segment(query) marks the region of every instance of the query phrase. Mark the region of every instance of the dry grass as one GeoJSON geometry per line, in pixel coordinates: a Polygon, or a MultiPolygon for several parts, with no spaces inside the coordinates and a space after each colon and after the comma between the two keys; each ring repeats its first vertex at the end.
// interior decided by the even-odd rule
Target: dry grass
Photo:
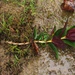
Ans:
{"type": "MultiPolygon", "coordinates": [[[[16,0],[1,0],[0,3],[0,41],[5,40],[9,40],[15,42],[24,42],[29,41],[29,38],[32,37],[32,27],[33,29],[32,25],[34,20],[35,7],[35,3],[34,0],[18,0],[20,1],[16,0]]],[[[21,62],[24,57],[25,59],[28,54],[30,58],[30,56],[31,56],[29,47],[30,47],[30,45],[26,46],[18,46],[10,45],[2,44],[5,46],[6,50],[7,51],[5,51],[2,49],[4,52],[5,53],[0,53],[4,56],[2,58],[2,55],[0,60],[4,62],[1,62],[0,67],[0,74],[3,75],[18,75],[21,71],[22,70],[21,66],[23,62],[21,62]],[[7,58],[8,61],[4,60],[7,58]],[[17,71],[14,71],[15,70],[17,71]]]]}

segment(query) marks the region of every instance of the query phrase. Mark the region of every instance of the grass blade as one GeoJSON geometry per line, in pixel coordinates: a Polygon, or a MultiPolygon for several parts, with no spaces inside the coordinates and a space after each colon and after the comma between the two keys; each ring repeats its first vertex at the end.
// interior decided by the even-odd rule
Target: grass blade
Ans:
{"type": "Polygon", "coordinates": [[[36,39],[38,34],[37,35],[37,30],[35,26],[33,33],[34,39],[36,39]]]}

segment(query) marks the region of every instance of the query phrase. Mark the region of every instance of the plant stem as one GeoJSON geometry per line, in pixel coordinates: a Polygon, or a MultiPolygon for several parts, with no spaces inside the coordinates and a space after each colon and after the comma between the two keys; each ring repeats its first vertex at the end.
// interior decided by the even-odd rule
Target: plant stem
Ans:
{"type": "Polygon", "coordinates": [[[40,43],[46,43],[48,41],[35,41],[33,42],[40,43]]]}
{"type": "Polygon", "coordinates": [[[60,38],[62,39],[66,39],[66,36],[62,37],[60,38]]]}
{"type": "MultiPolygon", "coordinates": [[[[30,44],[30,42],[18,43],[17,43],[10,41],[5,41],[5,43],[15,45],[26,45],[30,44]]],[[[44,41],[36,41],[36,40],[33,42],[38,43],[48,43],[52,42],[52,40],[44,41]]],[[[65,36],[60,39],[66,39],[66,36],[65,36]]]]}
{"type": "MultiPolygon", "coordinates": [[[[30,42],[18,43],[17,43],[10,41],[5,41],[5,43],[15,45],[26,45],[30,44],[30,42]]],[[[36,40],[33,42],[38,43],[44,43],[53,42],[51,40],[47,41],[36,41],[36,40]]]]}

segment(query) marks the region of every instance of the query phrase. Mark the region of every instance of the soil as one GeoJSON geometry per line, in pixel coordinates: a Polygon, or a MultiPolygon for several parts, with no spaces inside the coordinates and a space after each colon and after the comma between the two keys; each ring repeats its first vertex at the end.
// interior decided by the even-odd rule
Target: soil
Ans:
{"type": "MultiPolygon", "coordinates": [[[[19,61],[18,65],[16,66],[15,67],[13,61],[14,57],[8,52],[8,46],[5,45],[7,44],[0,44],[0,75],[75,75],[75,49],[70,47],[66,48],[68,49],[63,50],[59,50],[59,58],[57,61],[54,54],[55,54],[49,47],[39,48],[39,54],[41,55],[35,56],[31,56],[33,55],[28,56],[25,58],[21,58],[19,61]]],[[[23,26],[24,27],[23,32],[24,33],[24,29],[30,30],[31,29],[31,31],[25,31],[25,33],[31,34],[32,33],[28,33],[33,31],[31,27],[32,24],[32,27],[36,26],[38,30],[39,27],[41,31],[44,30],[48,32],[49,34],[53,27],[54,26],[58,27],[56,28],[58,29],[64,26],[64,24],[67,18],[69,18],[68,26],[70,26],[74,25],[75,19],[75,13],[71,13],[67,12],[61,10],[60,6],[62,2],[61,0],[38,0],[37,3],[36,13],[35,16],[34,20],[31,21],[34,22],[30,25],[28,29],[27,28],[23,26]]],[[[10,12],[12,14],[20,15],[21,11],[23,10],[23,7],[13,6],[15,5],[8,3],[10,4],[4,4],[1,0],[0,3],[0,13],[5,12],[10,12]]],[[[19,42],[28,41],[23,39],[19,41],[18,41],[19,38],[14,40],[10,37],[9,39],[8,37],[8,40],[12,40],[13,41],[17,40],[16,42],[19,42]]],[[[31,36],[25,35],[29,37],[31,36]]],[[[18,28],[19,30],[21,29],[19,28],[18,28]]],[[[14,34],[14,35],[18,35],[16,34],[14,34]]],[[[10,34],[12,35],[12,34],[14,33],[10,34]]],[[[27,26],[28,28],[28,25],[27,26]]],[[[2,38],[1,39],[2,41],[2,38]]]]}

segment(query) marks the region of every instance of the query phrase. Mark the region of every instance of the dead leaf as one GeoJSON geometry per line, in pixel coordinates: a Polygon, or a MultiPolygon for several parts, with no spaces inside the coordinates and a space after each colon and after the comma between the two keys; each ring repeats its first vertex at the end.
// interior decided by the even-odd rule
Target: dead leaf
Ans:
{"type": "Polygon", "coordinates": [[[73,0],[64,0],[64,1],[61,5],[61,9],[66,11],[73,12],[74,12],[75,8],[75,1],[73,0]]]}
{"type": "Polygon", "coordinates": [[[38,46],[34,41],[35,40],[31,39],[31,45],[33,48],[34,54],[38,55],[39,51],[39,47],[38,46]]]}
{"type": "Polygon", "coordinates": [[[10,32],[15,33],[15,31],[13,27],[9,26],[10,32]]]}
{"type": "Polygon", "coordinates": [[[50,35],[53,36],[55,32],[56,28],[56,26],[54,26],[54,28],[52,30],[50,35]]]}

